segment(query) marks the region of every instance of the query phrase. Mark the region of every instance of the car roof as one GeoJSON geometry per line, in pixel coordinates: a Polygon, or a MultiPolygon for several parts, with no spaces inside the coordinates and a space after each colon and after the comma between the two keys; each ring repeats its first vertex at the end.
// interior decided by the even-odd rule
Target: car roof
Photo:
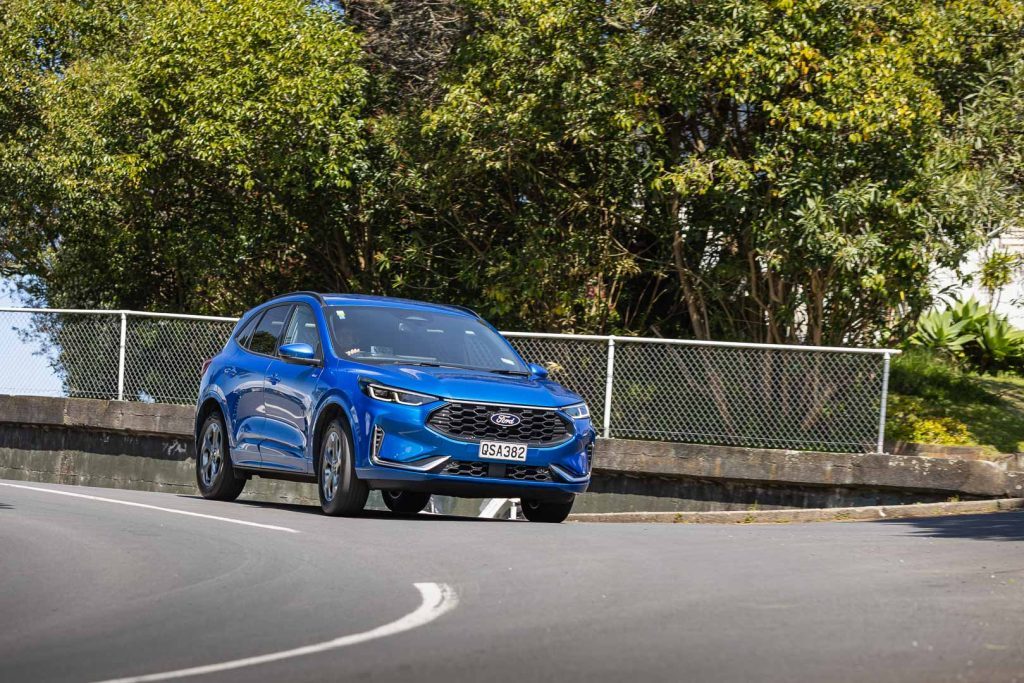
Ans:
{"type": "Polygon", "coordinates": [[[276,297],[270,301],[285,301],[296,297],[310,297],[318,300],[322,304],[328,306],[373,306],[430,311],[459,314],[475,318],[479,316],[472,310],[463,306],[433,303],[403,298],[372,295],[340,293],[322,293],[301,291],[283,295],[276,297]]]}

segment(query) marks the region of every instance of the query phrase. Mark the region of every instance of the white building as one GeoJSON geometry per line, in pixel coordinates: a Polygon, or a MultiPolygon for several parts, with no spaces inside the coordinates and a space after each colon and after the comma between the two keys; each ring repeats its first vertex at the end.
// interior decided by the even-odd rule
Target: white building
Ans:
{"type": "Polygon", "coordinates": [[[1006,231],[983,248],[970,253],[962,265],[961,274],[970,281],[964,285],[956,273],[947,269],[939,270],[934,277],[935,284],[934,291],[941,293],[947,292],[959,298],[968,298],[973,296],[981,302],[989,305],[998,313],[1006,316],[1013,326],[1024,329],[1024,227],[1006,231]],[[1020,261],[1015,269],[1011,282],[992,296],[981,286],[979,273],[981,266],[990,255],[999,252],[1005,252],[1018,257],[1020,261]]]}

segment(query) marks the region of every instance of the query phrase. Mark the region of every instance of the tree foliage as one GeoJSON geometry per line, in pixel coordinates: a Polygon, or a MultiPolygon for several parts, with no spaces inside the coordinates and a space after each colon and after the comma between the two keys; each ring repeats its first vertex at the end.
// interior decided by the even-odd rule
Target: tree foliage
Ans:
{"type": "Polygon", "coordinates": [[[52,303],[235,313],[268,293],[294,288],[367,291],[465,303],[507,327],[823,343],[875,342],[903,328],[931,304],[930,274],[936,266],[954,266],[989,235],[1021,223],[1024,4],[1018,0],[900,1],[824,0],[610,0],[356,0],[334,3],[287,0],[96,0],[92,2],[13,0],[0,7],[0,194],[1,267],[52,303]]]}
{"type": "Polygon", "coordinates": [[[80,16],[72,11],[80,2],[55,3],[62,9],[49,16],[32,10],[56,5],[27,0],[18,18],[33,20],[21,28],[22,41],[40,45],[37,36],[58,29],[69,38],[36,48],[34,58],[47,62],[47,68],[22,68],[40,130],[30,149],[38,176],[47,180],[46,197],[25,193],[27,208],[42,212],[33,220],[6,227],[38,248],[21,252],[17,265],[35,277],[49,301],[97,306],[154,306],[207,311],[238,310],[252,299],[301,281],[305,271],[319,271],[320,278],[349,278],[365,255],[365,237],[358,226],[359,174],[366,165],[363,112],[365,74],[357,38],[335,13],[294,0],[243,3],[227,2],[113,3],[80,16]],[[87,24],[101,14],[102,47],[86,45],[87,24]]]}

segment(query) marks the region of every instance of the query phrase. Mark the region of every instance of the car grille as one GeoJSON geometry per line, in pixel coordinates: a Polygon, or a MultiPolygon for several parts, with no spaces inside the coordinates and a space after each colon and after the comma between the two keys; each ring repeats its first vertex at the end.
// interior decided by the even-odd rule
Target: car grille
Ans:
{"type": "Polygon", "coordinates": [[[534,445],[555,445],[566,441],[573,435],[568,421],[553,410],[540,408],[502,407],[482,404],[450,403],[434,411],[428,419],[428,425],[437,431],[455,439],[466,441],[478,441],[490,439],[509,441],[534,445]],[[520,424],[513,426],[500,426],[491,422],[490,417],[497,413],[513,414],[520,418],[520,424]]]}
{"type": "Polygon", "coordinates": [[[549,482],[553,480],[550,469],[541,466],[513,465],[501,463],[488,463],[476,461],[449,461],[442,470],[441,474],[459,476],[502,478],[520,481],[549,482]]]}

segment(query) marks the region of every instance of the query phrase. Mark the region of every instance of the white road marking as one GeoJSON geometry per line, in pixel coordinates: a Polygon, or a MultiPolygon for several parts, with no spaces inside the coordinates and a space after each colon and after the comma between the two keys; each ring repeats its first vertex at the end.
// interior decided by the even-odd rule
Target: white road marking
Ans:
{"type": "Polygon", "coordinates": [[[270,525],[230,518],[163,507],[121,500],[83,494],[41,487],[0,482],[0,486],[36,491],[96,501],[123,505],[195,517],[266,529],[294,533],[301,533],[297,530],[281,526],[270,525]]]}
{"type": "Polygon", "coordinates": [[[416,610],[392,622],[368,631],[344,636],[328,641],[277,652],[219,663],[166,672],[108,680],[100,683],[141,683],[202,675],[268,663],[323,652],[393,635],[422,626],[435,620],[458,605],[458,597],[453,588],[447,584],[431,583],[414,583],[422,597],[422,603],[416,610]]]}
{"type": "Polygon", "coordinates": [[[501,510],[504,505],[512,499],[500,498],[494,498],[488,500],[482,508],[478,516],[480,518],[485,518],[494,519],[501,510]]]}

